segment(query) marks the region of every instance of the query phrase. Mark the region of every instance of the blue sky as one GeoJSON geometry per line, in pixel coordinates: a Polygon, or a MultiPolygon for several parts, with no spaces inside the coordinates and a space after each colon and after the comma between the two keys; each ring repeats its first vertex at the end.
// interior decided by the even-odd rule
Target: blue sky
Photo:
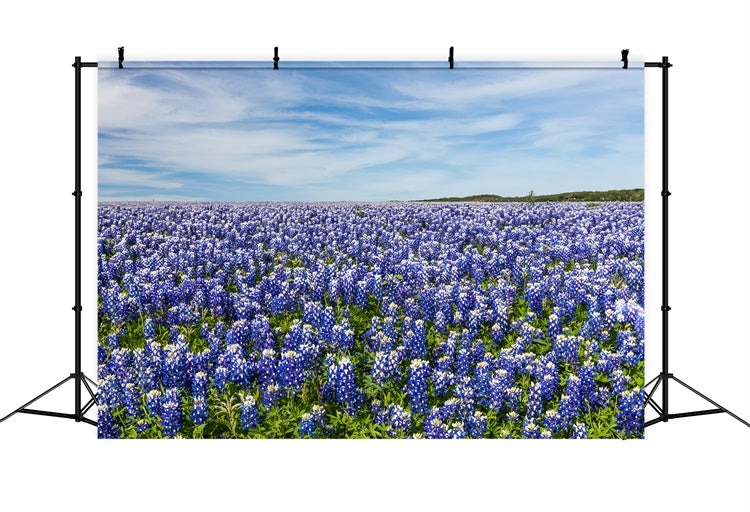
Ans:
{"type": "Polygon", "coordinates": [[[121,70],[102,66],[99,71],[99,200],[322,201],[352,200],[357,201],[403,200],[481,194],[517,195],[643,187],[643,69],[535,69],[464,67],[451,70],[401,63],[398,69],[339,67],[320,69],[298,66],[279,69],[244,67],[200,68],[201,63],[182,63],[160,69],[146,64],[121,70]]]}

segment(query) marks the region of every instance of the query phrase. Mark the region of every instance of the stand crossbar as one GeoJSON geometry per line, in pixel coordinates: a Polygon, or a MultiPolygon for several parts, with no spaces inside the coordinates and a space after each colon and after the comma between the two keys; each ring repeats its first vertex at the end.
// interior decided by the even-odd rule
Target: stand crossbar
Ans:
{"type": "Polygon", "coordinates": [[[668,314],[671,309],[668,299],[668,199],[671,193],[668,189],[668,69],[673,66],[665,55],[660,62],[644,62],[646,68],[654,67],[662,70],[662,223],[662,369],[660,374],[646,384],[647,397],[645,404],[650,407],[657,413],[658,417],[644,423],[644,428],[671,419],[726,413],[750,428],[749,423],[682,381],[669,372],[668,357],[669,342],[668,331],[668,314]],[[673,380],[701,398],[712,404],[716,408],[678,413],[669,413],[669,380],[673,380]],[[657,403],[654,396],[657,389],[661,384],[661,406],[657,403]],[[647,389],[653,384],[651,391],[647,389]]]}
{"type": "Polygon", "coordinates": [[[74,352],[74,362],[75,372],[4,417],[0,419],[0,423],[19,413],[68,419],[97,426],[97,422],[84,416],[97,402],[97,395],[90,385],[96,386],[95,382],[83,373],[81,362],[81,331],[82,319],[81,290],[82,286],[81,271],[82,224],[81,217],[81,199],[82,195],[81,186],[81,69],[85,67],[98,67],[98,62],[82,62],[80,57],[76,55],[74,65],[75,71],[75,189],[72,194],[75,198],[75,304],[72,309],[75,313],[74,352]],[[27,408],[31,405],[58,388],[70,380],[74,380],[74,413],[67,413],[27,408]],[[82,406],[82,386],[85,387],[90,398],[86,404],[82,406]]]}

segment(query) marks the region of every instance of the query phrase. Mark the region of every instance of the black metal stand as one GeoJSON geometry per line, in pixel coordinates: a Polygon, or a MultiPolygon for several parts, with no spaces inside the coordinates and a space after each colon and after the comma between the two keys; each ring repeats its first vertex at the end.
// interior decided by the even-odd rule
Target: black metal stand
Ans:
{"type": "MultiPolygon", "coordinates": [[[[750,428],[749,423],[693,388],[670,373],[668,367],[668,313],[671,309],[668,305],[668,198],[671,194],[668,190],[668,70],[672,65],[666,56],[659,62],[646,62],[644,66],[662,68],[662,269],[663,273],[662,290],[662,370],[659,375],[646,384],[647,398],[646,403],[658,414],[657,418],[645,422],[645,427],[672,419],[722,413],[726,413],[750,428]],[[669,413],[669,380],[673,380],[712,405],[716,408],[678,413],[669,413]],[[659,386],[662,386],[662,401],[660,406],[656,401],[654,396],[659,386]]],[[[81,365],[81,162],[81,69],[85,67],[97,67],[97,62],[82,62],[80,57],[75,57],[75,154],[75,253],[75,352],[75,372],[1,419],[0,423],[18,413],[67,418],[97,426],[97,422],[83,416],[97,403],[97,396],[92,387],[96,384],[82,372],[81,365]],[[34,403],[70,380],[75,382],[75,401],[73,414],[27,408],[34,403]],[[82,386],[85,387],[90,398],[85,404],[81,403],[82,386]]],[[[274,50],[274,69],[278,69],[278,46],[274,50]]],[[[449,62],[453,68],[451,47],[449,62]]],[[[122,61],[122,52],[120,58],[120,66],[122,61]]],[[[623,52],[623,60],[627,56],[623,52]]]]}
{"type": "Polygon", "coordinates": [[[97,426],[97,422],[84,416],[97,402],[97,396],[92,387],[97,384],[84,374],[81,367],[81,314],[82,310],[81,301],[81,233],[82,229],[81,212],[81,69],[85,67],[97,67],[97,62],[82,62],[78,55],[73,65],[75,69],[75,190],[73,194],[75,198],[75,305],[72,309],[75,313],[75,352],[74,359],[75,371],[53,386],[1,419],[0,423],[18,413],[64,418],[86,423],[97,426]],[[74,413],[67,413],[27,408],[29,406],[69,381],[73,379],[75,388],[74,413]],[[82,405],[82,385],[90,397],[86,403],[82,405]]]}
{"type": "Polygon", "coordinates": [[[646,62],[644,67],[657,67],[662,69],[662,228],[662,370],[659,375],[646,384],[647,398],[646,403],[660,416],[644,423],[646,427],[672,419],[722,413],[726,413],[750,428],[749,423],[693,388],[670,373],[668,367],[668,312],[672,309],[668,304],[668,199],[671,194],[668,189],[668,69],[673,66],[665,55],[660,62],[646,62]],[[712,405],[716,408],[678,413],[669,413],[669,380],[673,380],[712,405]],[[654,395],[660,384],[662,388],[662,401],[661,406],[656,402],[654,395]]]}

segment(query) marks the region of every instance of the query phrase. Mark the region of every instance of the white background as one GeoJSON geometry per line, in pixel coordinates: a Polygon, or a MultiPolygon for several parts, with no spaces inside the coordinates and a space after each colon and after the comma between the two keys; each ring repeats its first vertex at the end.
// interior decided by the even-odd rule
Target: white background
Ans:
{"type": "MultiPolygon", "coordinates": [[[[750,274],[748,270],[750,243],[750,61],[749,2],[673,2],[635,1],[608,3],[599,1],[493,2],[265,2],[261,3],[128,1],[124,2],[7,2],[0,13],[2,165],[2,218],[0,369],[0,417],[73,371],[73,197],[73,57],[80,54],[85,61],[115,60],[117,46],[124,45],[129,60],[215,59],[271,60],[273,46],[280,46],[281,66],[285,60],[446,60],[449,45],[455,46],[455,60],[619,60],[621,48],[630,47],[631,60],[658,60],[666,54],[675,65],[670,72],[671,200],[671,371],[741,416],[750,419],[750,274]]],[[[60,509],[153,510],[158,505],[187,510],[264,505],[276,509],[422,509],[523,508],[527,510],[750,510],[750,429],[724,415],[675,420],[648,428],[645,441],[289,442],[96,441],[95,428],[65,420],[18,415],[0,426],[0,499],[4,510],[60,509]]],[[[646,70],[647,300],[647,375],[657,374],[660,358],[660,70],[646,70]]],[[[85,328],[84,354],[87,374],[95,377],[96,70],[84,70],[85,328]]],[[[72,409],[72,386],[57,392],[45,406],[72,409]]],[[[685,399],[675,389],[672,411],[705,405],[685,399]]]]}

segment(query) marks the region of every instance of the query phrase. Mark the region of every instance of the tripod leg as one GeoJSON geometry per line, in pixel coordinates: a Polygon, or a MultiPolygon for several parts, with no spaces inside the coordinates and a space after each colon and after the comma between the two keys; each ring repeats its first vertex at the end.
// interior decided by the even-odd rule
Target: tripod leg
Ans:
{"type": "Polygon", "coordinates": [[[56,389],[71,379],[74,378],[72,374],[58,383],[15,410],[1,419],[0,418],[0,423],[1,423],[17,413],[22,412],[25,408],[42,398],[56,389]]]}
{"type": "Polygon", "coordinates": [[[81,421],[96,427],[98,426],[98,423],[95,421],[85,417],[83,417],[79,420],[81,421]]]}
{"type": "Polygon", "coordinates": [[[722,411],[728,414],[745,425],[750,427],[750,423],[728,410],[719,404],[690,386],[682,381],[676,377],[672,375],[671,378],[680,384],[684,387],[692,392],[710,403],[722,411]]]}
{"type": "Polygon", "coordinates": [[[97,394],[93,391],[88,382],[84,379],[82,381],[90,396],[94,403],[98,403],[97,400],[97,394]]]}
{"type": "MultiPolygon", "coordinates": [[[[659,380],[660,382],[662,375],[661,373],[660,373],[650,381],[643,386],[644,388],[645,389],[655,381],[659,380]]],[[[658,387],[658,382],[657,385],[658,387]]]]}

